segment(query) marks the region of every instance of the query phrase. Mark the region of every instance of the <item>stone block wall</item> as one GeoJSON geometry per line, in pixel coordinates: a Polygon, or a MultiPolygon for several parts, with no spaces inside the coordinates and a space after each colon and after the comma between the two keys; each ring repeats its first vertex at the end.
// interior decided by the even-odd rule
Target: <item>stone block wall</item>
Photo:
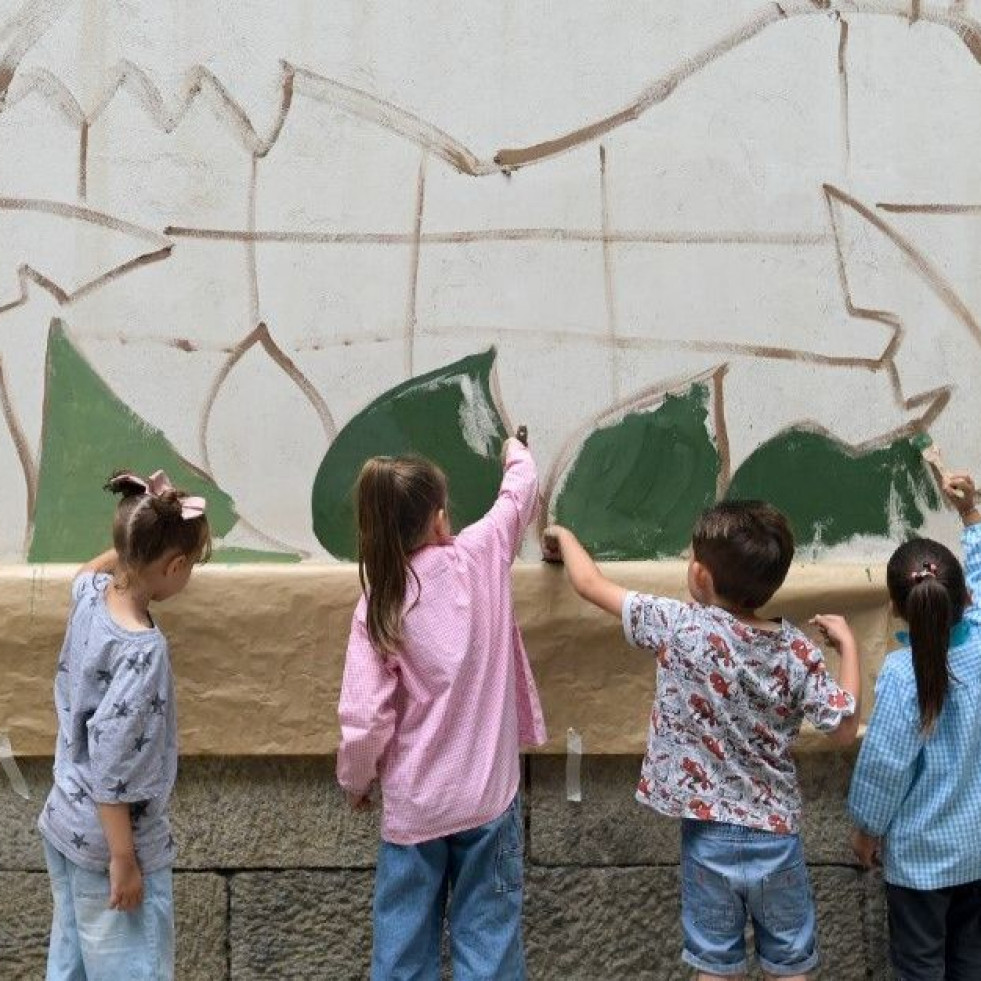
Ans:
{"type": "MultiPolygon", "coordinates": [[[[183,759],[173,811],[180,851],[176,877],[179,981],[255,981],[259,979],[344,981],[367,978],[370,954],[373,869],[378,830],[376,819],[348,812],[333,782],[333,759],[325,757],[183,759]]],[[[680,960],[678,830],[675,822],[661,819],[631,800],[640,759],[626,756],[588,756],[583,759],[581,804],[566,802],[564,757],[542,756],[525,760],[526,852],[526,939],[530,979],[537,981],[673,981],[692,977],[680,960]]],[[[817,976],[825,981],[884,981],[887,977],[884,907],[880,880],[855,868],[848,848],[844,804],[853,755],[810,753],[799,761],[806,802],[805,847],[818,904],[824,965],[817,976]]],[[[34,820],[50,781],[50,759],[22,763],[34,799],[26,803],[0,782],[0,981],[42,978],[50,914],[48,886],[34,820]]]]}

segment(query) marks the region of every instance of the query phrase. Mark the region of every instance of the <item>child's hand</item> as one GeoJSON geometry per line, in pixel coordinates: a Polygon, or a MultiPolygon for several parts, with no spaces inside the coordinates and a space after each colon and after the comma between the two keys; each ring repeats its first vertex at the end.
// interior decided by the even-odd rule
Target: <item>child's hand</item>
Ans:
{"type": "Polygon", "coordinates": [[[369,812],[374,809],[375,804],[370,790],[362,795],[357,795],[347,792],[346,797],[348,804],[352,810],[357,813],[362,813],[369,812]]]}
{"type": "Polygon", "coordinates": [[[948,501],[961,516],[968,514],[977,507],[975,482],[971,476],[964,472],[953,472],[945,475],[942,484],[942,490],[948,501]]]}
{"type": "Polygon", "coordinates": [[[853,832],[851,841],[853,852],[860,863],[865,869],[869,870],[881,864],[881,839],[869,835],[857,829],[853,832]]]}
{"type": "Polygon", "coordinates": [[[546,528],[543,533],[541,545],[543,558],[545,562],[560,563],[563,561],[563,557],[559,537],[560,533],[563,529],[557,525],[553,525],[546,528]]]}
{"type": "Polygon", "coordinates": [[[143,882],[142,873],[134,853],[129,855],[111,857],[109,868],[110,891],[109,908],[125,912],[130,912],[138,908],[143,900],[143,882]]]}
{"type": "Polygon", "coordinates": [[[847,644],[857,647],[853,633],[845,618],[839,615],[827,614],[820,614],[812,618],[809,623],[818,628],[825,642],[840,653],[847,644]]]}

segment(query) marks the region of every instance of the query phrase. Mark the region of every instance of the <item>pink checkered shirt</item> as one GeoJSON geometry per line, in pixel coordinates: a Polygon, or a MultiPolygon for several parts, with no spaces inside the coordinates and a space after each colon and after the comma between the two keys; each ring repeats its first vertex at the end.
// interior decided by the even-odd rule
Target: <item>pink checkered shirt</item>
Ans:
{"type": "Polygon", "coordinates": [[[384,658],[372,647],[367,634],[364,596],[354,612],[338,710],[342,734],[337,759],[338,781],[350,793],[365,794],[374,780],[380,780],[383,799],[382,838],[390,843],[411,845],[475,827],[499,817],[519,790],[519,746],[543,744],[546,735],[538,694],[513,610],[510,569],[525,529],[536,513],[538,494],[537,471],[529,451],[512,440],[498,498],[488,513],[445,545],[423,547],[412,556],[412,566],[422,585],[417,605],[411,576],[404,620],[404,647],[400,654],[384,658]]]}

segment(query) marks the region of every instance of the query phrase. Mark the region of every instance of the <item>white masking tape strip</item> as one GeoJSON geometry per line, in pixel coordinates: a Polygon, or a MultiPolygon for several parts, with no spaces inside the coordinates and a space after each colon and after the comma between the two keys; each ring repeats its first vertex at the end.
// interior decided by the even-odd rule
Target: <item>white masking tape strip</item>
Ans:
{"type": "Polygon", "coordinates": [[[26,800],[30,800],[30,795],[25,781],[16,763],[9,737],[5,731],[0,731],[0,765],[6,773],[15,792],[26,800]]]}
{"type": "Polygon", "coordinates": [[[581,785],[582,737],[576,730],[570,727],[567,731],[566,786],[566,796],[568,802],[582,802],[581,785]]]}

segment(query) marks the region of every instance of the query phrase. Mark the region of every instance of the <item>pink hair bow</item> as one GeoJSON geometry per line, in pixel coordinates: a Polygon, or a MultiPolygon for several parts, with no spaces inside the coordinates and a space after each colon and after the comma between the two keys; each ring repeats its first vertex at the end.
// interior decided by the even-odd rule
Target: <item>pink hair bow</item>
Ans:
{"type": "MultiPolygon", "coordinates": [[[[143,487],[145,493],[153,497],[159,497],[166,493],[176,490],[164,470],[158,470],[145,479],[133,474],[126,475],[136,484],[143,487]]],[[[206,498],[188,496],[180,498],[181,508],[181,515],[184,520],[189,520],[200,517],[205,513],[206,505],[206,498]]]]}

